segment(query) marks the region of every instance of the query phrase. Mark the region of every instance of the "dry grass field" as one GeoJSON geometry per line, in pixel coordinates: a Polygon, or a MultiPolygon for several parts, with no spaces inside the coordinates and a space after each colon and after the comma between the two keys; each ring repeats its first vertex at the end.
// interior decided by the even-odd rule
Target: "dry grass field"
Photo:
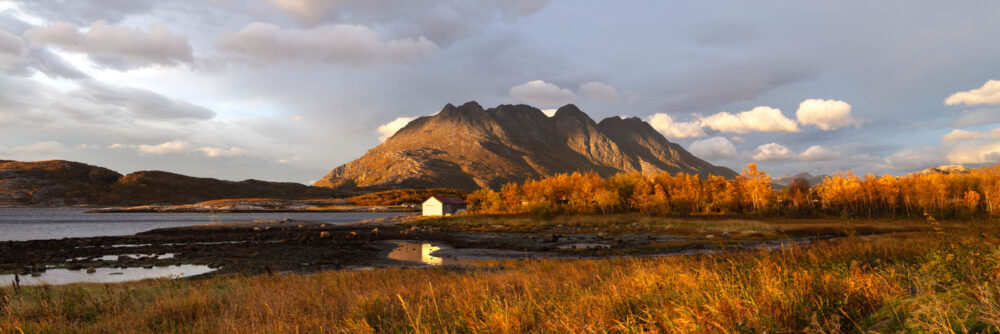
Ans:
{"type": "Polygon", "coordinates": [[[592,260],[549,260],[511,261],[480,269],[428,268],[391,268],[362,271],[331,271],[315,274],[229,275],[193,280],[154,280],[121,284],[0,288],[0,332],[475,332],[498,333],[537,332],[885,332],[996,332],[1000,329],[1000,241],[996,222],[930,223],[925,230],[843,238],[769,250],[687,256],[623,258],[592,260]]]}

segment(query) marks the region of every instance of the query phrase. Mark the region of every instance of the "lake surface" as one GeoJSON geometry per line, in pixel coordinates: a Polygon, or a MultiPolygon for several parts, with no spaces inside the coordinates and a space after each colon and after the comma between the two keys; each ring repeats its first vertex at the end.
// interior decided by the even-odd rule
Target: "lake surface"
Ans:
{"type": "Polygon", "coordinates": [[[205,213],[85,213],[85,208],[0,208],[0,241],[50,239],[105,236],[129,235],[154,229],[195,225],[217,222],[250,221],[260,219],[279,219],[286,218],[318,221],[331,224],[343,224],[360,220],[395,216],[407,213],[391,212],[302,212],[280,213],[217,213],[213,216],[205,213]]]}
{"type": "MultiPolygon", "coordinates": [[[[114,283],[134,281],[153,278],[181,278],[208,273],[216,270],[204,265],[194,265],[184,264],[160,267],[146,268],[95,268],[91,273],[84,270],[52,269],[41,272],[38,276],[24,275],[18,277],[20,284],[26,286],[47,284],[56,285],[78,283],[114,283]]],[[[7,286],[12,285],[15,279],[14,274],[0,276],[0,286],[7,286]]]]}

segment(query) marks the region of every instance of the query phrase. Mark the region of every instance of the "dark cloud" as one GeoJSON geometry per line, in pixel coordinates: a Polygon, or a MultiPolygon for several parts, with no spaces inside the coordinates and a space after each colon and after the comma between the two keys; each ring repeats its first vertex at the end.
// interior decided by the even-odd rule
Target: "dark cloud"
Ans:
{"type": "Polygon", "coordinates": [[[68,23],[59,23],[30,29],[24,34],[34,48],[50,46],[69,51],[87,54],[90,60],[97,64],[110,68],[121,70],[146,67],[155,65],[172,66],[193,61],[192,49],[186,36],[174,33],[159,24],[152,24],[147,31],[126,26],[112,26],[103,21],[98,21],[87,28],[86,32],[81,32],[79,27],[68,23]]]}
{"type": "Polygon", "coordinates": [[[218,38],[217,48],[261,63],[312,62],[357,65],[366,65],[384,63],[407,63],[423,61],[437,53],[439,46],[423,37],[391,40],[384,40],[380,34],[364,26],[350,25],[326,25],[308,29],[285,29],[277,25],[255,22],[236,32],[227,33],[218,38]]]}
{"type": "Polygon", "coordinates": [[[265,0],[307,25],[318,25],[326,23],[338,23],[359,24],[382,28],[394,35],[394,38],[425,36],[443,47],[471,34],[479,32],[492,22],[498,20],[508,20],[536,13],[548,5],[549,0],[498,0],[475,2],[456,0],[413,1],[405,0],[265,0]]]}
{"type": "Polygon", "coordinates": [[[820,67],[815,63],[799,59],[769,59],[733,65],[722,65],[684,75],[668,84],[662,108],[668,111],[699,111],[714,110],[720,106],[735,102],[756,100],[766,93],[778,87],[797,83],[816,78],[820,72],[820,67]]]}
{"type": "Polygon", "coordinates": [[[109,108],[122,111],[140,119],[210,119],[216,116],[216,113],[208,109],[188,102],[170,98],[148,90],[138,88],[115,86],[92,80],[84,80],[79,82],[81,86],[79,90],[73,92],[70,94],[90,102],[97,108],[109,108]]]}

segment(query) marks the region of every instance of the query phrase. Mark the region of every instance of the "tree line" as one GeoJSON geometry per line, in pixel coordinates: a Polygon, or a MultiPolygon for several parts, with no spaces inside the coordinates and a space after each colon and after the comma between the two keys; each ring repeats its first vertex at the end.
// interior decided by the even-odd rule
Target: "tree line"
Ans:
{"type": "Polygon", "coordinates": [[[940,218],[968,219],[1000,216],[1000,175],[978,173],[910,175],[901,177],[870,174],[860,177],[849,171],[826,177],[821,184],[814,186],[804,179],[796,177],[786,189],[773,189],[771,177],[751,162],[735,180],[713,175],[704,179],[694,174],[663,172],[649,175],[636,172],[619,174],[604,178],[593,172],[559,174],[518,184],[509,182],[498,190],[480,189],[467,196],[471,212],[486,214],[535,214],[541,216],[564,214],[604,214],[633,212],[665,216],[716,215],[748,215],[802,217],[823,216],[862,217],[921,217],[928,213],[940,218]]]}

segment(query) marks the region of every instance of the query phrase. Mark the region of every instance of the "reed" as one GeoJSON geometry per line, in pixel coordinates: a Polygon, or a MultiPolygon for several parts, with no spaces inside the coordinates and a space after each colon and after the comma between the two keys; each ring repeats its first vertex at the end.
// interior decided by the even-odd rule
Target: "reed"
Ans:
{"type": "Polygon", "coordinates": [[[765,251],[656,258],[509,261],[489,269],[389,268],[366,271],[331,271],[314,274],[230,275],[198,280],[153,280],[122,284],[88,284],[67,286],[0,288],[0,332],[299,332],[458,332],[462,333],[571,332],[772,332],[788,330],[814,332],[965,332],[969,331],[998,332],[1000,325],[1000,246],[995,230],[950,229],[943,235],[931,231],[844,238],[765,251]]]}

